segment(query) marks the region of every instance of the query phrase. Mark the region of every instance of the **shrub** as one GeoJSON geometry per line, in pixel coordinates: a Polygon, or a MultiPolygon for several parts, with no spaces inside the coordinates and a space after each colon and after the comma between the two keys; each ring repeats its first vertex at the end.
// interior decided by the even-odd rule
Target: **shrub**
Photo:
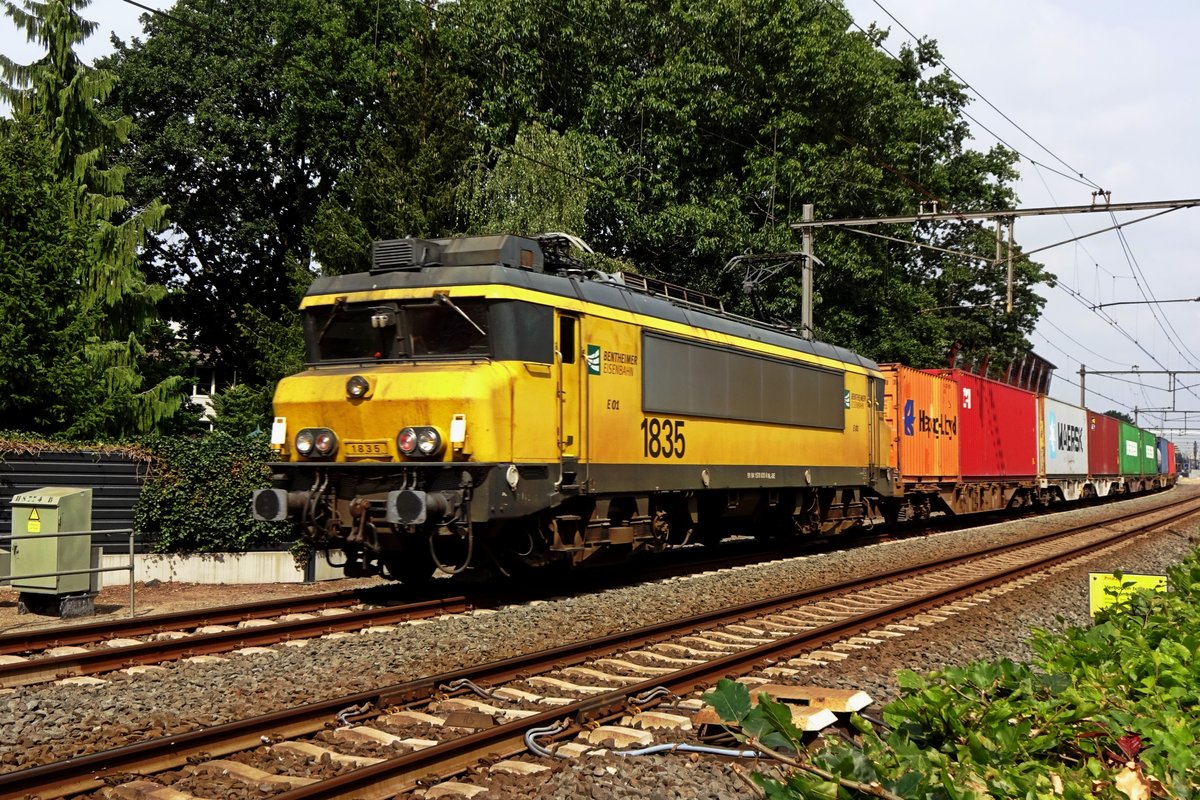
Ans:
{"type": "Polygon", "coordinates": [[[266,434],[260,433],[237,437],[218,431],[200,437],[148,439],[144,444],[152,456],[139,502],[135,511],[135,527],[148,537],[155,552],[217,552],[242,551],[249,547],[290,541],[295,535],[290,523],[255,522],[250,513],[252,490],[268,486],[270,471],[266,463],[271,455],[266,434]]]}

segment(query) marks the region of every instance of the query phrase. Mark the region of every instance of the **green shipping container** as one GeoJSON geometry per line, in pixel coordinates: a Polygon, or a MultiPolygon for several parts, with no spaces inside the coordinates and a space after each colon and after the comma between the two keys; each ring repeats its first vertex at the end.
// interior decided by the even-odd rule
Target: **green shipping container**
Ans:
{"type": "Polygon", "coordinates": [[[1141,449],[1142,471],[1142,475],[1157,475],[1159,471],[1157,463],[1157,437],[1153,433],[1141,430],[1141,449]]]}
{"type": "Polygon", "coordinates": [[[1127,423],[1120,422],[1120,433],[1119,451],[1120,459],[1120,471],[1122,476],[1137,476],[1141,474],[1142,464],[1142,431],[1127,423]]]}

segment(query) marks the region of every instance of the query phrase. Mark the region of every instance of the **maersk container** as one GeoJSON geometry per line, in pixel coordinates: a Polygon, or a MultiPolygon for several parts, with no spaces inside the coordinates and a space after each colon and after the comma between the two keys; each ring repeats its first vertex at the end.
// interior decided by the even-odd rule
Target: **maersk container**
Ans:
{"type": "Polygon", "coordinates": [[[960,468],[964,480],[987,478],[1035,478],[1038,473],[1039,450],[1038,435],[1038,395],[958,369],[929,371],[954,379],[960,386],[959,400],[960,468]]]}
{"type": "Polygon", "coordinates": [[[1087,413],[1088,425],[1088,473],[1093,476],[1117,476],[1121,474],[1121,443],[1120,422],[1116,419],[1088,409],[1087,413]]]}
{"type": "Polygon", "coordinates": [[[1085,409],[1046,397],[1041,397],[1043,430],[1043,470],[1046,477],[1083,476],[1088,474],[1088,416],[1085,409]]]}
{"type": "Polygon", "coordinates": [[[885,378],[885,416],[892,430],[890,463],[903,483],[957,482],[960,474],[959,425],[959,386],[954,380],[897,364],[886,364],[880,366],[885,378]]]}
{"type": "Polygon", "coordinates": [[[1124,476],[1137,476],[1141,474],[1142,466],[1142,451],[1141,430],[1125,422],[1120,422],[1119,442],[1120,468],[1120,474],[1124,476]]]}

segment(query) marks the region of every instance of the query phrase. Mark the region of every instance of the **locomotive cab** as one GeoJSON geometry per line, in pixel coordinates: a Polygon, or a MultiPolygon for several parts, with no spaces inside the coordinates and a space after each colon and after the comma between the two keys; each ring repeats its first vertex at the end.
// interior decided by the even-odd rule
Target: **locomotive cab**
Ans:
{"type": "MultiPolygon", "coordinates": [[[[254,493],[254,515],[260,519],[296,519],[307,541],[320,549],[339,549],[345,553],[347,574],[383,573],[411,581],[430,576],[435,565],[453,573],[473,557],[474,526],[494,520],[527,516],[550,505],[563,481],[562,456],[580,441],[569,422],[564,436],[561,346],[568,349],[567,361],[575,362],[574,318],[557,319],[553,307],[512,297],[504,282],[476,269],[462,275],[474,285],[458,286],[446,278],[466,266],[441,252],[432,263],[407,263],[411,270],[399,270],[393,247],[368,287],[355,276],[319,280],[302,305],[307,362],[305,371],[282,380],[276,389],[272,447],[281,459],[273,465],[273,488],[254,493]]],[[[486,237],[502,245],[458,254],[459,262],[482,261],[493,270],[517,237],[486,237]]],[[[517,247],[517,264],[540,265],[517,247]]],[[[428,250],[411,247],[411,256],[428,258],[428,250]]]]}

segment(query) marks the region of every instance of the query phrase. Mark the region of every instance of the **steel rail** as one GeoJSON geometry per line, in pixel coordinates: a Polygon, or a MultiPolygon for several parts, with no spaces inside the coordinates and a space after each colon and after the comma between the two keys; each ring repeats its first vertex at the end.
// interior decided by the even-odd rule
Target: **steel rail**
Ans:
{"type": "MultiPolygon", "coordinates": [[[[30,685],[68,677],[93,675],[131,666],[159,663],[183,657],[219,653],[242,647],[263,646],[288,640],[449,613],[521,603],[566,592],[572,595],[679,575],[683,570],[698,571],[774,561],[795,556],[817,554],[836,541],[825,540],[780,550],[724,553],[715,557],[711,552],[694,552],[665,564],[644,564],[627,572],[622,580],[596,574],[563,588],[552,579],[547,586],[435,598],[311,620],[291,620],[260,627],[190,635],[185,638],[148,642],[118,647],[101,646],[84,653],[49,656],[0,665],[0,689],[30,685]]],[[[0,637],[0,655],[21,653],[67,645],[102,644],[106,639],[156,634],[161,632],[268,618],[279,614],[308,612],[363,603],[379,603],[368,595],[386,586],[316,595],[306,602],[300,597],[283,598],[134,619],[124,619],[29,631],[0,637]]]]}
{"type": "MultiPolygon", "coordinates": [[[[21,654],[62,646],[76,646],[99,643],[108,639],[141,636],[211,625],[230,624],[292,613],[304,613],[359,604],[384,605],[389,601],[372,599],[370,595],[397,588],[397,584],[380,584],[358,589],[266,599],[225,606],[39,628],[0,635],[0,655],[21,654]]],[[[699,552],[685,550],[646,554],[650,558],[664,555],[672,561],[668,564],[646,563],[633,567],[628,581],[585,580],[582,589],[586,591],[677,575],[683,569],[710,570],[828,552],[824,548],[845,545],[847,536],[838,534],[782,544],[777,539],[768,550],[752,549],[762,541],[752,542],[731,541],[722,543],[723,548],[751,547],[750,551],[714,555],[711,550],[699,552]]],[[[967,515],[954,515],[906,522],[905,526],[921,523],[923,527],[855,535],[852,543],[857,546],[927,535],[932,532],[995,524],[1006,512],[993,511],[967,515]]],[[[1112,498],[1103,498],[1084,505],[1084,500],[1068,509],[1044,509],[1051,514],[1104,503],[1112,498]]],[[[515,592],[506,602],[521,602],[540,597],[538,593],[528,592],[518,597],[515,592]]],[[[480,595],[473,599],[477,608],[493,605],[491,598],[480,595]]],[[[566,589],[554,586],[550,593],[558,594],[566,589]]],[[[462,597],[442,599],[469,600],[462,597]]]]}
{"type": "Polygon", "coordinates": [[[433,773],[437,764],[450,763],[444,778],[489,753],[508,755],[524,751],[523,734],[526,729],[566,718],[582,719],[625,706],[626,698],[663,685],[677,695],[755,664],[777,660],[878,627],[881,623],[971,595],[990,585],[1035,572],[1200,513],[1200,501],[1189,499],[1172,505],[1048,533],[965,555],[940,559],[916,569],[902,569],[750,603],[476,667],[472,667],[183,734],[150,740],[64,761],[0,775],[0,800],[17,800],[35,791],[40,798],[63,797],[104,787],[106,776],[174,769],[187,762],[188,754],[202,751],[213,758],[261,745],[263,736],[303,736],[327,728],[340,711],[365,704],[380,709],[429,697],[444,684],[465,677],[477,683],[498,683],[533,672],[587,661],[601,652],[658,642],[691,627],[737,622],[812,598],[885,584],[895,578],[925,573],[991,556],[1029,548],[1046,541],[1169,510],[1171,514],[1088,545],[860,615],[615,690],[403,756],[276,796],[280,800],[323,798],[383,798],[416,786],[416,781],[433,773]]]}
{"type": "MultiPolygon", "coordinates": [[[[406,590],[402,585],[385,583],[363,588],[304,596],[300,595],[131,618],[121,618],[32,629],[0,635],[0,655],[28,653],[53,647],[94,644],[110,639],[149,635],[176,630],[222,624],[230,624],[292,613],[304,613],[359,604],[399,607],[385,597],[375,598],[391,590],[406,590]]],[[[655,561],[633,565],[623,581],[610,575],[590,574],[580,582],[580,575],[573,575],[570,587],[556,585],[554,577],[548,577],[549,590],[518,590],[504,585],[501,593],[443,596],[413,603],[441,600],[473,603],[477,607],[486,607],[504,602],[525,602],[543,597],[547,593],[560,594],[573,588],[587,591],[673,576],[685,569],[710,570],[820,552],[812,545],[827,546],[835,543],[833,539],[824,538],[783,549],[763,550],[739,547],[763,542],[729,542],[731,553],[716,554],[710,549],[702,549],[646,554],[651,557],[668,556],[670,563],[660,564],[655,561]]]]}
{"type": "Polygon", "coordinates": [[[276,622],[269,625],[190,635],[182,638],[147,642],[115,647],[98,647],[83,653],[59,655],[0,665],[0,686],[5,688],[35,684],[66,677],[103,673],[132,666],[158,663],[179,658],[226,652],[239,648],[268,645],[299,638],[310,638],[331,633],[358,630],[373,625],[382,625],[445,614],[463,613],[476,607],[473,600],[462,596],[416,602],[394,607],[372,608],[338,615],[276,622]]]}
{"type": "Polygon", "coordinates": [[[78,645],[92,643],[108,638],[147,635],[184,628],[229,623],[290,613],[303,613],[328,608],[352,605],[363,601],[352,590],[282,598],[276,598],[219,607],[136,617],[105,620],[48,628],[42,628],[0,635],[0,655],[28,652],[50,646],[78,645]]]}

